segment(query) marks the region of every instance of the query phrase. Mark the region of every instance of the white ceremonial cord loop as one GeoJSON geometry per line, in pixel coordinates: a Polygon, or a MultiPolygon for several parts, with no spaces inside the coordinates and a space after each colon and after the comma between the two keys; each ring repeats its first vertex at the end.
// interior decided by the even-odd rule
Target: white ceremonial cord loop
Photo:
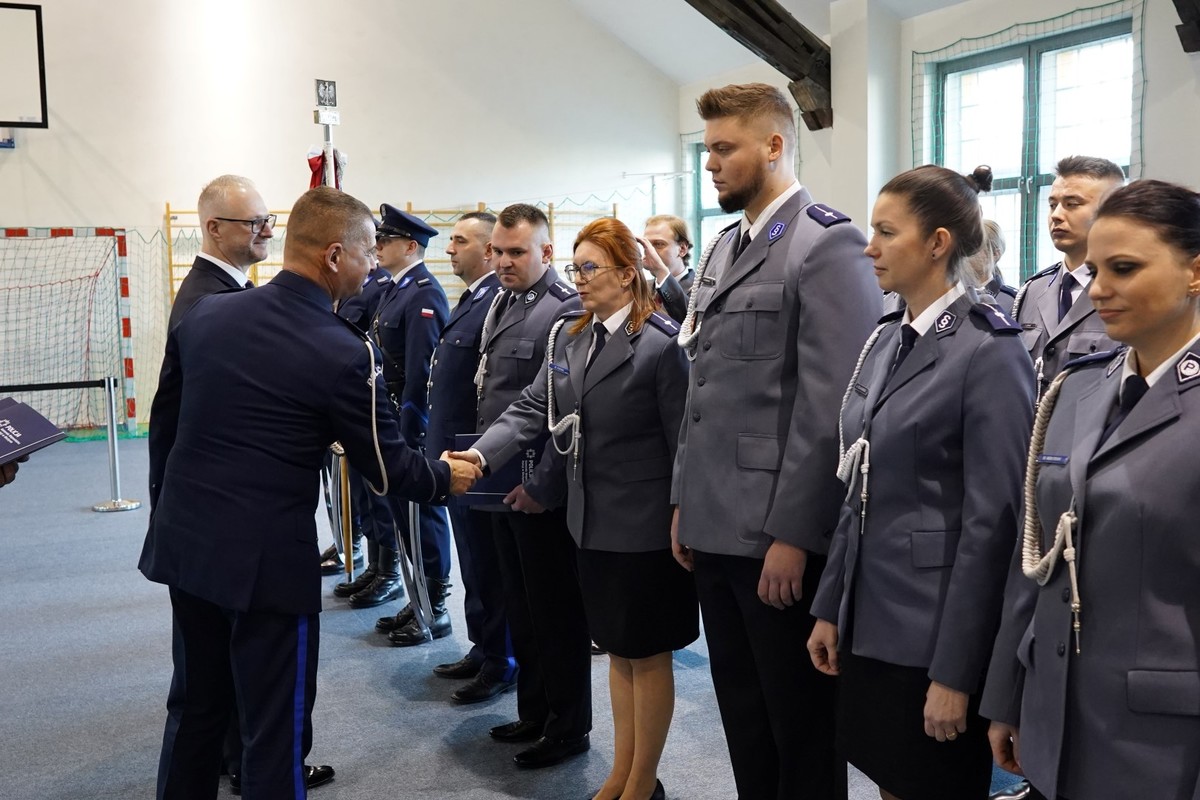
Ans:
{"type": "Polygon", "coordinates": [[[480,360],[474,378],[478,403],[482,398],[484,381],[487,374],[487,362],[488,358],[487,349],[492,327],[496,321],[495,316],[496,309],[505,293],[504,289],[496,292],[485,318],[481,332],[480,347],[480,360]]]}
{"type": "Polygon", "coordinates": [[[1021,286],[1014,298],[1011,314],[1010,315],[1013,320],[1016,320],[1021,306],[1031,282],[1032,281],[1026,281],[1026,283],[1021,286]]]}
{"type": "MultiPolygon", "coordinates": [[[[696,309],[698,292],[708,267],[711,256],[716,246],[726,233],[722,231],[713,238],[706,247],[699,260],[691,289],[689,295],[687,310],[677,338],[678,345],[686,349],[691,348],[699,333],[699,327],[696,321],[696,309]]],[[[689,351],[687,357],[694,362],[695,356],[694,351],[689,351]]]]}
{"type": "Polygon", "coordinates": [[[1022,573],[1040,586],[1045,586],[1053,574],[1060,555],[1067,565],[1070,588],[1076,654],[1080,652],[1080,620],[1081,604],[1077,568],[1077,552],[1074,541],[1074,534],[1078,521],[1073,497],[1069,508],[1059,516],[1052,545],[1048,552],[1042,553],[1042,530],[1037,505],[1036,488],[1040,465],[1039,458],[1044,450],[1046,430],[1062,385],[1069,373],[1064,371],[1056,377],[1039,403],[1028,456],[1024,490],[1025,516],[1022,543],[1022,573]]]}
{"type": "Polygon", "coordinates": [[[552,444],[559,455],[572,455],[572,468],[576,473],[578,468],[581,436],[581,418],[577,410],[564,416],[561,420],[555,420],[555,394],[553,376],[555,370],[553,369],[555,348],[558,334],[568,318],[561,318],[552,326],[547,343],[547,367],[546,371],[547,389],[547,423],[552,444]],[[565,432],[571,429],[570,444],[564,449],[559,446],[557,439],[560,434],[565,432]]]}
{"type": "Polygon", "coordinates": [[[870,444],[867,438],[867,430],[847,449],[845,445],[844,424],[843,420],[850,397],[859,379],[865,360],[887,324],[878,325],[864,345],[842,399],[838,417],[839,453],[839,462],[837,468],[837,476],[847,487],[844,502],[848,503],[854,492],[854,472],[861,474],[860,488],[860,536],[864,534],[869,496],[870,444]]]}

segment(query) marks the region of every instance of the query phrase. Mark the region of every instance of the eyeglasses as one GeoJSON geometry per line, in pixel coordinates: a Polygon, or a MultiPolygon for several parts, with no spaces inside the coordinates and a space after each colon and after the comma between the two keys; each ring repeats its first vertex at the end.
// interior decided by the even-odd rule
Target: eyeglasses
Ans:
{"type": "Polygon", "coordinates": [[[256,235],[260,233],[265,226],[274,227],[277,219],[277,214],[270,214],[265,217],[260,217],[252,219],[243,219],[216,217],[214,218],[221,221],[236,222],[249,225],[252,233],[256,235]]]}
{"type": "Polygon", "coordinates": [[[581,264],[576,264],[572,263],[567,265],[564,270],[566,277],[573,282],[580,283],[586,283],[591,281],[599,270],[610,269],[621,269],[621,266],[609,265],[597,265],[589,261],[581,264]]]}

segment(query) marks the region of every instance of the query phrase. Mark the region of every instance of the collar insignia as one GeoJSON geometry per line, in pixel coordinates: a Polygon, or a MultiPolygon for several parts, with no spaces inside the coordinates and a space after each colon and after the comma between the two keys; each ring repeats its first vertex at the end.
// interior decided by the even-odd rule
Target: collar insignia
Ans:
{"type": "Polygon", "coordinates": [[[1195,380],[1200,377],[1200,357],[1189,351],[1185,354],[1184,358],[1177,363],[1176,367],[1178,382],[1182,384],[1195,380]]]}
{"type": "Polygon", "coordinates": [[[954,323],[956,319],[956,315],[947,310],[942,313],[937,319],[935,323],[935,331],[938,333],[946,332],[954,323]]]}
{"type": "Polygon", "coordinates": [[[778,221],[771,226],[768,233],[768,241],[773,241],[779,238],[786,230],[787,226],[783,221],[778,221]]]}
{"type": "Polygon", "coordinates": [[[525,304],[530,304],[534,302],[537,298],[538,294],[536,290],[530,290],[525,296],[525,304]]]}

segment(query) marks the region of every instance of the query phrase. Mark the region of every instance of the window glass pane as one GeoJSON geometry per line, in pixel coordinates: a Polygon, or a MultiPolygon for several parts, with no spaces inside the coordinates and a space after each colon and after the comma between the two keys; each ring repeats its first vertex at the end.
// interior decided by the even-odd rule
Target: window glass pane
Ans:
{"type": "Polygon", "coordinates": [[[1005,241],[1005,252],[999,260],[999,266],[1003,274],[1005,284],[1015,287],[1020,287],[1021,258],[1020,248],[1021,208],[1022,192],[1017,189],[980,194],[980,200],[983,218],[993,220],[998,223],[1005,241]]]}
{"type": "Polygon", "coordinates": [[[982,68],[946,74],[944,90],[944,166],[966,174],[982,163],[990,165],[995,176],[1002,178],[1021,174],[1025,91],[1025,68],[1020,58],[982,68]]]}
{"type": "Polygon", "coordinates": [[[1129,164],[1132,145],[1132,75],[1134,66],[1132,38],[1127,35],[1080,46],[1047,52],[1042,55],[1039,100],[1039,173],[1052,173],[1058,160],[1069,155],[1087,155],[1107,158],[1120,165],[1129,164]]]}
{"type": "Polygon", "coordinates": [[[1039,189],[1037,203],[1037,263],[1033,265],[1031,272],[1037,272],[1062,260],[1061,254],[1054,246],[1050,236],[1048,223],[1050,186],[1044,186],[1039,189]]]}
{"type": "Polygon", "coordinates": [[[703,217],[700,224],[701,231],[700,235],[695,241],[699,249],[698,253],[693,260],[693,267],[698,264],[699,257],[712,239],[720,230],[731,223],[740,219],[740,213],[725,214],[703,217]]]}

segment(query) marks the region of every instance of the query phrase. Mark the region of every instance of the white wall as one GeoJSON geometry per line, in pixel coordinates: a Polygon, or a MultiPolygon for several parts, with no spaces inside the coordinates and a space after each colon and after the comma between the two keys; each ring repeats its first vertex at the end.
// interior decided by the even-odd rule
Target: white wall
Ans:
{"type": "Polygon", "coordinates": [[[308,185],[307,150],[321,141],[321,128],[312,122],[315,77],[337,80],[342,123],[334,141],[350,158],[344,187],[370,204],[411,202],[427,208],[604,193],[640,182],[621,173],[671,171],[677,163],[677,86],[621,43],[598,29],[567,4],[550,0],[497,3],[490,0],[440,0],[430,3],[353,0],[332,5],[316,0],[205,0],[196,3],[179,0],[43,0],[50,129],[17,131],[17,150],[0,152],[0,226],[113,225],[160,226],[164,201],[190,209],[205,181],[228,171],[254,178],[271,208],[287,208],[308,185]]]}
{"type": "MultiPolygon", "coordinates": [[[[1173,5],[1163,0],[1146,0],[1143,41],[1146,88],[1143,121],[1144,177],[1156,177],[1185,183],[1200,190],[1200,160],[1197,156],[1197,133],[1200,129],[1200,55],[1184,53],[1173,27],[1180,22],[1173,5]]],[[[911,127],[908,119],[911,97],[911,53],[938,49],[965,38],[988,35],[1018,23],[1045,20],[1076,10],[1075,0],[1009,0],[1002,4],[989,0],[968,0],[955,6],[907,20],[901,26],[902,99],[897,120],[897,161],[903,168],[912,164],[911,127]]]]}

